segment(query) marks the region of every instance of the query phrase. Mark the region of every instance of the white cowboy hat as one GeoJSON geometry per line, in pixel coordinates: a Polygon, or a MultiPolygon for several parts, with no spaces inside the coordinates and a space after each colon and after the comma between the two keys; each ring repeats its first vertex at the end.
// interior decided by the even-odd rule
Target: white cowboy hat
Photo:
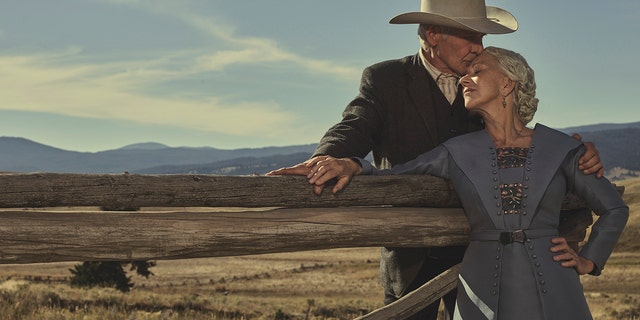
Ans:
{"type": "Polygon", "coordinates": [[[484,0],[421,0],[421,12],[411,12],[398,15],[392,18],[389,23],[394,24],[429,24],[450,27],[478,32],[486,34],[501,34],[515,32],[518,28],[518,23],[514,16],[506,10],[496,7],[486,6],[484,0]]]}

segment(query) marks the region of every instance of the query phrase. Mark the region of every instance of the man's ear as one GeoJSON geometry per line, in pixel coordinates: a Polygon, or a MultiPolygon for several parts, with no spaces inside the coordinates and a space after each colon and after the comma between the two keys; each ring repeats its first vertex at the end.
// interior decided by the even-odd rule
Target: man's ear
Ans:
{"type": "Polygon", "coordinates": [[[425,37],[427,41],[430,45],[431,47],[435,47],[437,44],[439,40],[440,34],[437,29],[436,29],[432,27],[428,27],[425,32],[425,37]]]}

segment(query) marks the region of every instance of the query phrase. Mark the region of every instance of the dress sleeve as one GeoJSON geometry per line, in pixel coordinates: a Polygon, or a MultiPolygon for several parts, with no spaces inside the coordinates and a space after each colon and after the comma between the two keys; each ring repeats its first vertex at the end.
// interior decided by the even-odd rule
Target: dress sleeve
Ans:
{"type": "Polygon", "coordinates": [[[603,177],[598,179],[593,174],[589,175],[585,175],[582,171],[578,169],[578,160],[584,151],[584,147],[582,146],[573,150],[566,159],[564,165],[564,169],[570,176],[568,188],[568,192],[572,193],[579,196],[584,199],[588,207],[599,217],[592,227],[590,235],[587,242],[580,252],[580,255],[593,261],[595,265],[593,275],[599,275],[616,244],[626,224],[629,214],[629,209],[617,191],[609,180],[603,177]]]}
{"type": "Polygon", "coordinates": [[[362,175],[369,175],[402,174],[427,174],[449,179],[449,172],[450,156],[448,150],[443,146],[441,145],[421,155],[416,158],[405,163],[394,166],[392,169],[378,170],[369,162],[363,159],[357,159],[362,165],[362,175]]]}

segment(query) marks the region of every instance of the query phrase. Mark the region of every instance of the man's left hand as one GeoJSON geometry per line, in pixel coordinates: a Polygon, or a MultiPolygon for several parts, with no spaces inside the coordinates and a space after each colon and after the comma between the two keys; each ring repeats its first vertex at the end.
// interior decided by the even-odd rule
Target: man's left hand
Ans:
{"type": "MultiPolygon", "coordinates": [[[[583,171],[584,174],[595,174],[597,178],[601,178],[604,174],[604,167],[600,160],[599,153],[595,146],[594,142],[583,142],[586,149],[584,153],[580,158],[578,162],[578,168],[583,171]]],[[[573,134],[572,137],[582,142],[582,138],[579,134],[573,134]]]]}

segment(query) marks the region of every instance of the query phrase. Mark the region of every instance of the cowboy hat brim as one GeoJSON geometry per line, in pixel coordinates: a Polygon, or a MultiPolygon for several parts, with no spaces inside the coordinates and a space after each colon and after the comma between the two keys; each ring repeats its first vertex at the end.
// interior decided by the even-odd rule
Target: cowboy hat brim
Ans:
{"type": "Polygon", "coordinates": [[[422,12],[411,12],[398,15],[392,18],[388,23],[395,24],[429,24],[450,27],[478,32],[486,34],[503,34],[515,32],[518,28],[518,23],[514,16],[507,11],[500,8],[487,6],[486,8],[487,18],[481,17],[476,18],[456,17],[452,18],[437,14],[422,12]]]}

